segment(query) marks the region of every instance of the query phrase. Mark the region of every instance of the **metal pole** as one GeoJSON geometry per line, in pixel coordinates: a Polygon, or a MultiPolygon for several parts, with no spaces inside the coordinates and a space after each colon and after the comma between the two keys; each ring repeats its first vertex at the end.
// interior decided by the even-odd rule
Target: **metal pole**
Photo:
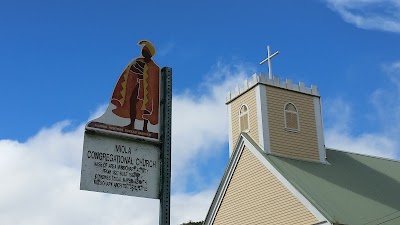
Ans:
{"type": "Polygon", "coordinates": [[[161,183],[160,202],[160,206],[159,225],[170,225],[170,209],[171,167],[171,126],[172,104],[172,68],[167,67],[163,67],[161,71],[162,87],[163,98],[162,103],[162,134],[161,138],[162,144],[161,160],[162,164],[161,173],[161,183]]]}

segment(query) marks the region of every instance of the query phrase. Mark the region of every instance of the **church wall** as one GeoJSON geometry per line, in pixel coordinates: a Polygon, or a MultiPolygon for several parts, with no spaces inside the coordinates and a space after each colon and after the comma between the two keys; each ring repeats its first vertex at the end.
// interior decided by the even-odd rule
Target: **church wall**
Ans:
{"type": "Polygon", "coordinates": [[[249,115],[249,122],[250,128],[248,133],[258,144],[259,140],[258,127],[257,113],[256,92],[254,87],[242,95],[230,103],[231,112],[231,116],[230,120],[232,128],[232,131],[233,145],[229,147],[232,148],[237,145],[236,144],[238,140],[239,134],[241,133],[239,125],[239,113],[240,107],[244,104],[248,105],[249,115]]]}
{"type": "Polygon", "coordinates": [[[319,154],[314,104],[314,98],[313,96],[276,87],[272,86],[266,86],[268,119],[270,140],[270,151],[272,154],[281,155],[315,161],[320,161],[319,154]],[[297,108],[299,116],[299,124],[300,130],[296,132],[285,130],[284,113],[284,105],[289,102],[294,104],[297,108]]]}
{"type": "Polygon", "coordinates": [[[214,224],[299,224],[303,225],[308,224],[314,224],[318,221],[301,203],[256,157],[245,147],[234,172],[221,204],[215,217],[214,224]]]}

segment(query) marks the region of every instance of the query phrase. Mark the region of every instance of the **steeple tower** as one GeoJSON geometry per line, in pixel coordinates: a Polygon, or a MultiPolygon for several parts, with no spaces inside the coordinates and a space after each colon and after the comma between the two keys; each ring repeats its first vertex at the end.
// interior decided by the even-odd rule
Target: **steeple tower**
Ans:
{"type": "Polygon", "coordinates": [[[308,89],[302,81],[298,85],[293,84],[291,80],[281,81],[279,77],[275,76],[271,79],[264,74],[254,74],[251,80],[245,80],[242,87],[237,87],[233,92],[229,92],[226,101],[228,107],[229,123],[229,147],[231,155],[241,132],[245,132],[268,154],[303,160],[325,163],[326,156],[324,143],[323,126],[321,104],[321,98],[317,87],[313,85],[308,89]]]}

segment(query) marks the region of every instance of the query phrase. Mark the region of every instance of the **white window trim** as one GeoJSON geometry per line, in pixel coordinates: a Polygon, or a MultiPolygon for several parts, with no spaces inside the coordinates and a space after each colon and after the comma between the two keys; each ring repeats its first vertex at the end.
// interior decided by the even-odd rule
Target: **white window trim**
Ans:
{"type": "Polygon", "coordinates": [[[240,132],[249,132],[250,130],[249,111],[250,111],[249,107],[245,104],[242,104],[239,109],[239,128],[240,132]],[[241,124],[241,117],[245,116],[246,113],[247,115],[247,129],[243,130],[240,129],[242,129],[241,124]],[[241,110],[244,105],[247,109],[247,111],[245,113],[241,114],[241,110]]]}
{"type": "Polygon", "coordinates": [[[284,122],[285,130],[287,131],[294,132],[298,132],[300,131],[299,114],[298,110],[295,104],[291,102],[289,102],[284,105],[284,122]],[[286,112],[293,113],[295,112],[287,110],[286,111],[286,107],[288,104],[292,104],[295,108],[296,112],[295,113],[297,116],[297,125],[298,129],[294,129],[290,128],[287,127],[286,116],[286,112]]]}

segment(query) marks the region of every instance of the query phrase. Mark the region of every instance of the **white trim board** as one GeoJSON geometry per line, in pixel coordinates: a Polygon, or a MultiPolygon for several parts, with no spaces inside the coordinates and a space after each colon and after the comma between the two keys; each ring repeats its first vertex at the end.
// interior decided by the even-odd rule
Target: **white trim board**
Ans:
{"type": "Polygon", "coordinates": [[[235,149],[236,149],[231,156],[226,170],[215,195],[211,205],[208,213],[204,222],[204,225],[209,225],[213,224],[217,212],[222,202],[222,200],[225,194],[228,187],[234,171],[236,167],[239,160],[241,154],[244,148],[244,142],[242,141],[243,137],[244,136],[240,135],[239,138],[238,142],[235,149]],[[241,149],[238,152],[237,149],[241,149]]]}
{"type": "Polygon", "coordinates": [[[232,119],[231,104],[228,104],[228,130],[229,146],[229,156],[231,156],[233,152],[234,148],[233,143],[232,126],[232,121],[231,121],[232,119]]]}
{"type": "Polygon", "coordinates": [[[264,85],[257,85],[255,91],[256,89],[256,94],[257,116],[258,126],[259,140],[259,144],[262,149],[268,154],[270,153],[270,144],[269,129],[268,118],[267,103],[266,86],[264,85]]]}

